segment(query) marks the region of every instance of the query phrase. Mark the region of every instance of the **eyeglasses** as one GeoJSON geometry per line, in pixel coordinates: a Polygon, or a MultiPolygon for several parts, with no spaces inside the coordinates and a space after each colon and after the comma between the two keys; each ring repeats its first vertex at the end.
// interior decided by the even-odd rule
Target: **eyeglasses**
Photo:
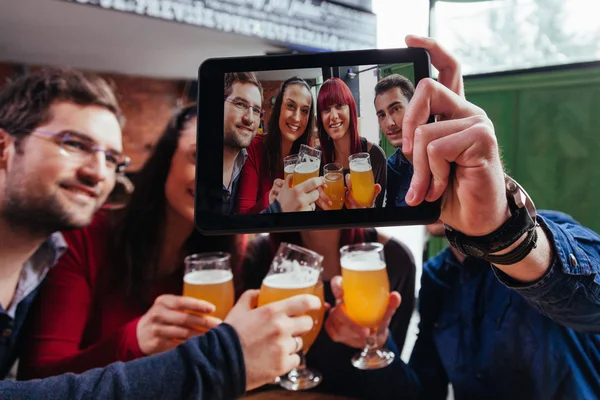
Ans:
{"type": "Polygon", "coordinates": [[[97,152],[104,152],[106,165],[109,169],[113,169],[117,173],[121,174],[125,172],[126,167],[130,164],[130,158],[119,153],[103,149],[95,144],[92,140],[78,136],[74,134],[49,132],[45,131],[35,130],[33,132],[41,134],[51,138],[55,143],[59,145],[62,154],[82,158],[91,157],[97,152]]]}
{"type": "Polygon", "coordinates": [[[252,113],[255,118],[262,118],[264,114],[264,110],[256,106],[254,106],[250,104],[244,100],[236,98],[234,99],[226,99],[224,100],[234,105],[236,108],[245,113],[248,109],[252,109],[252,113]]]}

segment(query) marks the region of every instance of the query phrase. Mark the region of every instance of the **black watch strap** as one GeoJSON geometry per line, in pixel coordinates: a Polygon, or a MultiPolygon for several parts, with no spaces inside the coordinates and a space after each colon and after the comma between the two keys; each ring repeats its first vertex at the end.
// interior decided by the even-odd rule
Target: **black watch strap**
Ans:
{"type": "Polygon", "coordinates": [[[524,258],[531,250],[537,242],[536,223],[530,215],[526,207],[518,207],[514,200],[511,196],[507,196],[511,213],[511,217],[501,226],[492,233],[482,236],[468,236],[446,225],[446,236],[450,244],[463,254],[469,256],[475,256],[497,264],[513,264],[524,258]],[[509,253],[501,255],[493,255],[491,254],[504,250],[512,245],[520,239],[527,232],[526,239],[518,246],[509,253]]]}

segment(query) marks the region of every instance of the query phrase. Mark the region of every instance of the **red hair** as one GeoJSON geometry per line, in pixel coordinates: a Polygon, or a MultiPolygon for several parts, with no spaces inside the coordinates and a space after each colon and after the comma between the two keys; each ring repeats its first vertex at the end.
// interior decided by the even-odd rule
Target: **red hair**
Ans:
{"type": "Polygon", "coordinates": [[[350,134],[350,154],[358,153],[362,151],[358,129],[357,108],[355,100],[348,86],[340,78],[331,78],[324,82],[320,89],[317,100],[317,123],[319,134],[319,139],[322,150],[324,164],[330,163],[335,161],[334,146],[333,142],[324,128],[321,112],[333,105],[340,104],[345,104],[349,106],[350,115],[349,128],[347,134],[350,134]]]}

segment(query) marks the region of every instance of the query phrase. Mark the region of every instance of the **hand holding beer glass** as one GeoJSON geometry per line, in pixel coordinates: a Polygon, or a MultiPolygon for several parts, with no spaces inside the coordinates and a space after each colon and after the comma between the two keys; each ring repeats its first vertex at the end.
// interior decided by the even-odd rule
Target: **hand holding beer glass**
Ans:
{"type": "MultiPolygon", "coordinates": [[[[289,155],[283,159],[284,169],[284,181],[286,181],[287,183],[288,176],[293,175],[299,156],[296,154],[292,154],[294,155],[289,155]]],[[[289,187],[293,187],[293,183],[290,183],[289,187]]]]}
{"type": "Polygon", "coordinates": [[[343,208],[346,195],[346,188],[344,184],[343,166],[338,163],[332,163],[324,165],[323,169],[323,176],[326,186],[320,189],[321,194],[318,203],[321,208],[325,210],[339,210],[343,208]]]}
{"type": "Polygon", "coordinates": [[[366,370],[383,368],[391,363],[394,358],[393,352],[379,347],[377,343],[377,330],[383,320],[388,307],[390,287],[387,273],[382,244],[378,243],[361,243],[342,247],[340,251],[342,274],[343,301],[346,313],[351,320],[358,325],[370,329],[370,333],[365,342],[365,348],[352,358],[352,364],[359,369],[366,370]]]}
{"type": "Polygon", "coordinates": [[[217,309],[210,315],[223,320],[232,308],[234,303],[234,293],[233,276],[230,264],[230,254],[222,252],[213,252],[211,253],[201,253],[191,255],[185,258],[185,267],[183,295],[212,303],[217,309]]]}
{"type": "Polygon", "coordinates": [[[381,186],[374,183],[374,178],[369,153],[357,153],[349,156],[350,178],[347,182],[348,184],[348,194],[346,200],[346,204],[347,208],[371,208],[377,196],[381,191],[381,186]]]}
{"type": "MultiPolygon", "coordinates": [[[[262,283],[258,300],[258,307],[301,294],[314,294],[318,295],[317,290],[320,281],[322,256],[302,247],[287,243],[282,243],[279,248],[271,264],[270,270],[262,283]]],[[[321,374],[306,367],[305,353],[315,340],[318,333],[316,326],[304,336],[303,340],[297,339],[298,343],[302,343],[301,347],[296,349],[300,358],[300,365],[285,376],[280,379],[279,385],[288,390],[303,390],[317,386],[322,380],[321,374]]],[[[322,324],[322,312],[324,312],[324,305],[322,301],[322,307],[316,314],[320,321],[313,321],[314,325],[322,324]]]]}

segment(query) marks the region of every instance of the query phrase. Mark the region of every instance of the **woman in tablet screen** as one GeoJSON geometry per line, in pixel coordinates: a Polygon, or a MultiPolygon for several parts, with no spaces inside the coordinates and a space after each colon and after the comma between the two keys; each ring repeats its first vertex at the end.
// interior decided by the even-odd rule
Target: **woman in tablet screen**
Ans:
{"type": "Polygon", "coordinates": [[[276,97],[272,113],[267,124],[267,134],[255,137],[248,149],[248,156],[242,170],[238,195],[238,214],[257,214],[261,212],[298,211],[294,209],[285,209],[284,205],[279,204],[283,210],[274,210],[272,204],[277,197],[271,189],[277,189],[282,186],[285,167],[284,159],[288,156],[297,154],[302,144],[309,145],[314,122],[313,99],[309,84],[299,77],[292,77],[283,83],[276,97]]]}
{"type": "MultiPolygon", "coordinates": [[[[357,109],[355,100],[348,86],[340,78],[331,78],[324,82],[320,89],[317,100],[317,122],[320,144],[323,156],[322,165],[337,163],[343,167],[346,185],[350,189],[346,195],[345,208],[356,208],[382,207],[384,199],[386,180],[386,157],[382,148],[359,135],[357,109]],[[352,183],[356,186],[353,190],[352,183]]],[[[329,198],[321,191],[321,197],[317,204],[323,209],[333,209],[329,198]]]]}

